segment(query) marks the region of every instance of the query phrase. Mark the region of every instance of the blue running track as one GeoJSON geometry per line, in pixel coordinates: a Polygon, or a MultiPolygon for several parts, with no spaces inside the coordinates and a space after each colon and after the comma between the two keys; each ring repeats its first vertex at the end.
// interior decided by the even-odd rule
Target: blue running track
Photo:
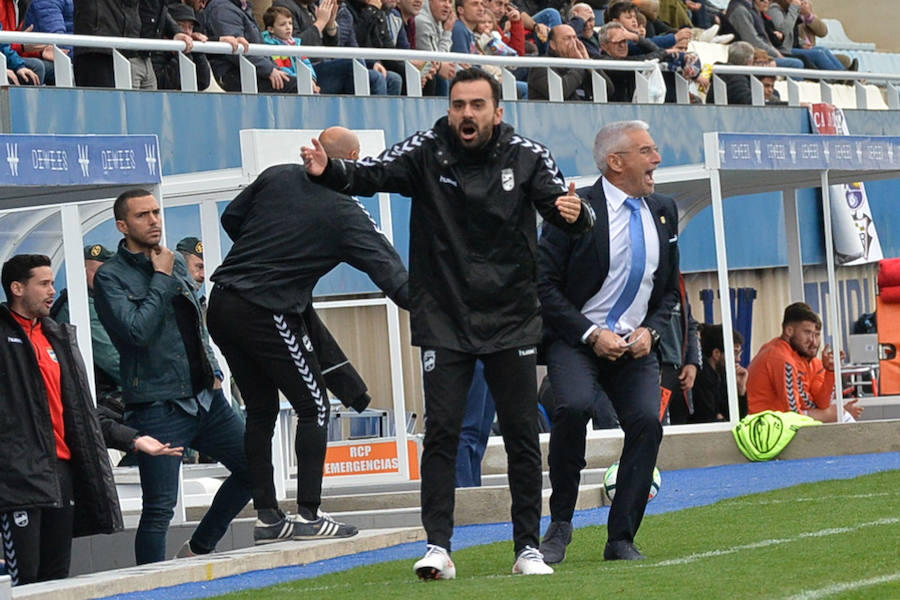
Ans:
{"type": "MultiPolygon", "coordinates": [[[[836,479],[846,479],[877,472],[900,469],[900,452],[753,463],[662,472],[661,493],[648,505],[647,514],[658,514],[711,504],[724,499],[806,483],[836,479]]],[[[106,600],[152,600],[164,597],[168,600],[185,600],[211,597],[242,590],[260,588],[294,580],[310,578],[359,566],[396,560],[419,558],[424,550],[424,542],[414,542],[303,565],[262,570],[200,583],[191,583],[148,591],[109,596],[106,600]]],[[[457,526],[452,540],[453,550],[511,539],[511,525],[507,523],[457,526]]],[[[575,512],[574,524],[576,528],[593,525],[605,525],[609,508],[603,507],[575,512]]],[[[545,529],[549,518],[545,517],[542,523],[545,529]]]]}

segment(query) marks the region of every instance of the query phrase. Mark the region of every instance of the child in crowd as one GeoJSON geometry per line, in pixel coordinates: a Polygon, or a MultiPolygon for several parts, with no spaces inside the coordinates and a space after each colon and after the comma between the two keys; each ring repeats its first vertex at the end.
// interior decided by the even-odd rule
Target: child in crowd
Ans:
{"type": "MultiPolygon", "coordinates": [[[[265,44],[297,46],[302,43],[300,39],[292,36],[293,29],[292,14],[286,7],[272,6],[263,14],[263,23],[266,29],[262,34],[265,44]]],[[[293,76],[297,76],[298,67],[308,68],[312,74],[314,93],[319,93],[320,88],[316,83],[316,74],[313,66],[307,57],[285,56],[273,56],[272,58],[278,68],[293,76]]]]}
{"type": "Polygon", "coordinates": [[[475,33],[477,45],[483,54],[488,55],[511,56],[517,56],[517,51],[505,43],[498,28],[498,22],[492,11],[486,9],[481,23],[476,26],[475,33]]]}

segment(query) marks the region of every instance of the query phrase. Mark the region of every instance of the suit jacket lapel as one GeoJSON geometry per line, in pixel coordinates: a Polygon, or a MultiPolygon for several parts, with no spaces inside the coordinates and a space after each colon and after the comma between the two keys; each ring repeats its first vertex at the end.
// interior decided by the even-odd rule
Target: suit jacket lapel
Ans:
{"type": "Polygon", "coordinates": [[[591,237],[598,264],[598,274],[603,276],[599,279],[602,283],[608,274],[610,266],[609,245],[609,226],[607,202],[603,190],[602,177],[596,180],[589,193],[590,202],[595,214],[595,224],[591,231],[591,237]]]}

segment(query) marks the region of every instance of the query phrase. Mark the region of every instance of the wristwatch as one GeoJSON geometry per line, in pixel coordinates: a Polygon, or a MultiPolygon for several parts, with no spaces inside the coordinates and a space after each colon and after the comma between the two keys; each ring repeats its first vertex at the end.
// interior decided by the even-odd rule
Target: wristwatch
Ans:
{"type": "Polygon", "coordinates": [[[649,327],[645,327],[649,333],[651,337],[651,347],[655,347],[658,343],[660,339],[660,334],[654,329],[649,327]]]}

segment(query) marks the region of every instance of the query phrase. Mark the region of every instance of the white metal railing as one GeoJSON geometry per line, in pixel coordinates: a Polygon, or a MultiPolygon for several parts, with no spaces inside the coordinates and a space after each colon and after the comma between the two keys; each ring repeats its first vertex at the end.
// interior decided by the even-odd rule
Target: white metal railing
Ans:
{"type": "Polygon", "coordinates": [[[868,107],[868,96],[864,82],[882,82],[886,91],[888,107],[893,110],[900,110],[900,97],[897,87],[900,82],[900,74],[816,70],[787,68],[743,66],[716,64],[713,69],[713,78],[712,85],[714,89],[715,104],[722,105],[727,104],[726,84],[718,75],[734,74],[750,76],[752,101],[753,106],[765,105],[763,85],[758,78],[762,76],[781,76],[785,78],[788,86],[788,106],[800,106],[800,96],[798,79],[818,80],[821,87],[822,101],[832,104],[833,80],[842,81],[852,81],[856,94],[857,108],[864,109],[868,107]]]}
{"type": "MultiPolygon", "coordinates": [[[[516,81],[509,68],[548,68],[548,89],[550,101],[563,102],[561,78],[548,67],[596,69],[606,71],[630,71],[635,73],[637,103],[649,102],[649,77],[661,66],[655,61],[581,60],[552,57],[508,57],[408,50],[314,46],[294,46],[250,44],[248,51],[239,45],[236,52],[230,44],[223,42],[194,42],[192,52],[219,55],[238,55],[243,93],[257,93],[257,78],[254,66],[245,56],[305,56],[313,58],[354,59],[354,87],[356,95],[369,95],[367,71],[361,59],[404,61],[408,96],[417,98],[422,96],[420,72],[410,61],[434,61],[498,66],[502,72],[503,100],[517,100],[516,81]]],[[[197,91],[195,63],[184,53],[186,45],[183,41],[5,31],[0,31],[0,43],[16,43],[54,46],[54,63],[57,87],[74,87],[74,79],[71,57],[60,50],[58,46],[88,47],[112,50],[116,89],[132,89],[130,63],[119,50],[178,52],[182,91],[197,91]]],[[[895,74],[758,67],[745,67],[716,64],[713,77],[717,105],[727,103],[725,85],[718,74],[750,74],[753,105],[763,106],[763,88],[756,76],[771,75],[786,77],[789,88],[788,105],[800,106],[796,79],[818,80],[821,84],[823,100],[830,101],[832,81],[854,81],[859,109],[867,107],[865,88],[861,82],[881,82],[886,89],[889,109],[900,109],[900,97],[896,86],[900,83],[900,75],[895,74]]],[[[594,70],[591,81],[594,103],[604,103],[608,99],[605,79],[594,70]]],[[[308,95],[313,93],[312,75],[307,69],[299,69],[297,75],[298,94],[308,95]]],[[[676,101],[681,104],[690,103],[689,82],[675,73],[676,101]]],[[[0,68],[5,67],[5,57],[0,53],[0,68]]],[[[5,78],[0,77],[0,85],[6,85],[5,78]]]]}

